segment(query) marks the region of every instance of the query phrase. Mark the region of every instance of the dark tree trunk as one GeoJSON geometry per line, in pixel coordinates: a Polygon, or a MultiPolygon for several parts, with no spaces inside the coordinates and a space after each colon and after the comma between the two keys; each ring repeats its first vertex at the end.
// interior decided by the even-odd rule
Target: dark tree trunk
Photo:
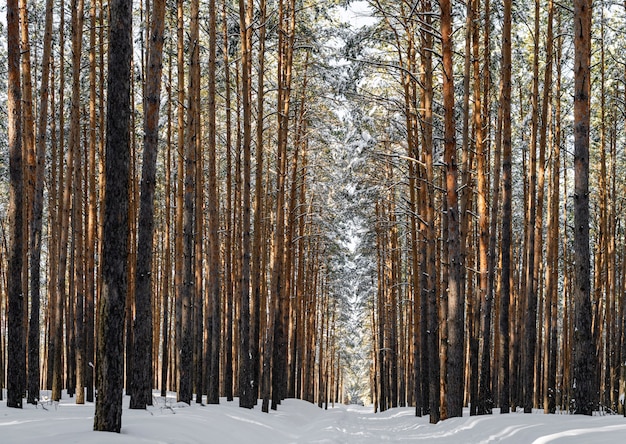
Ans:
{"type": "Polygon", "coordinates": [[[509,309],[511,293],[511,257],[512,231],[511,224],[512,220],[511,192],[512,180],[511,157],[511,25],[511,0],[504,0],[504,16],[502,40],[502,98],[501,102],[503,119],[502,138],[502,180],[503,184],[502,211],[502,228],[501,253],[502,259],[499,330],[499,353],[500,364],[498,377],[499,391],[499,403],[502,413],[509,413],[510,407],[509,370],[509,309]]]}
{"type": "Polygon", "coordinates": [[[209,305],[212,309],[208,316],[212,319],[210,335],[211,361],[207,363],[209,370],[209,375],[207,401],[210,404],[219,404],[219,396],[221,332],[222,332],[221,315],[220,269],[219,213],[217,173],[216,106],[216,81],[215,74],[217,29],[216,18],[217,14],[215,0],[209,0],[209,58],[208,81],[208,102],[209,107],[208,114],[208,160],[209,182],[208,186],[209,218],[208,222],[209,236],[209,283],[208,296],[210,300],[209,305]]]}
{"type": "Polygon", "coordinates": [[[250,335],[250,264],[251,254],[250,250],[251,200],[251,118],[252,106],[251,101],[252,47],[252,31],[251,24],[253,9],[253,2],[249,0],[246,6],[245,0],[239,0],[239,13],[241,34],[242,70],[243,141],[243,204],[242,213],[243,223],[242,232],[243,236],[242,243],[241,281],[240,288],[241,294],[239,327],[240,331],[239,384],[240,407],[252,408],[257,400],[253,389],[254,385],[253,364],[250,344],[251,340],[250,335]]]}
{"type": "Polygon", "coordinates": [[[198,135],[196,131],[198,127],[195,122],[197,118],[197,98],[195,92],[197,79],[194,73],[198,63],[199,43],[197,39],[198,33],[198,0],[192,0],[191,5],[190,66],[188,108],[187,126],[185,152],[184,206],[183,215],[183,266],[182,275],[183,279],[181,297],[181,335],[182,339],[179,345],[180,361],[179,375],[180,381],[179,385],[178,400],[182,402],[191,403],[193,388],[193,323],[194,273],[194,215],[196,164],[196,147],[198,135]]]}
{"type": "Polygon", "coordinates": [[[23,322],[24,296],[22,292],[23,252],[23,185],[21,107],[19,12],[17,0],[7,0],[7,39],[8,61],[8,98],[7,102],[8,118],[9,176],[9,222],[10,228],[8,268],[8,341],[7,378],[7,407],[22,408],[22,395],[25,388],[23,384],[26,370],[25,353],[25,332],[23,322]]]}
{"type": "Polygon", "coordinates": [[[138,251],[135,282],[135,293],[134,352],[130,409],[145,409],[147,405],[152,405],[152,292],[153,288],[152,275],[154,223],[154,199],[156,180],[156,163],[158,151],[158,131],[162,66],[162,52],[164,36],[165,0],[153,0],[148,68],[145,103],[144,142],[140,204],[138,226],[138,251]]]}
{"type": "Polygon", "coordinates": [[[594,347],[591,332],[590,271],[589,220],[589,139],[590,109],[591,7],[591,0],[574,0],[574,46],[575,50],[574,69],[575,79],[574,110],[574,255],[574,278],[573,301],[574,305],[573,368],[572,392],[573,396],[572,409],[574,413],[591,415],[594,407],[594,396],[593,392],[595,373],[594,354],[590,352],[594,347]]]}
{"type": "Polygon", "coordinates": [[[128,217],[130,146],[130,91],[132,47],[132,0],[113,0],[110,4],[110,26],[107,95],[108,99],[107,114],[107,131],[105,177],[104,218],[102,272],[103,286],[98,305],[99,320],[98,325],[97,396],[93,430],[120,432],[121,426],[123,382],[123,348],[124,314],[127,291],[129,222],[128,217]]]}

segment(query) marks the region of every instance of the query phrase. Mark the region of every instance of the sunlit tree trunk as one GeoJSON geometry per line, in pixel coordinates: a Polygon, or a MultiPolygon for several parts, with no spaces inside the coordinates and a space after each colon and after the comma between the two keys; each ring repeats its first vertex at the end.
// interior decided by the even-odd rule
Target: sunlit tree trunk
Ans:
{"type": "Polygon", "coordinates": [[[464,342],[464,325],[465,303],[461,286],[461,269],[464,265],[461,253],[459,226],[459,213],[457,187],[456,139],[455,134],[454,103],[454,88],[452,54],[452,27],[451,2],[447,0],[440,0],[443,67],[443,87],[444,123],[444,157],[446,176],[446,201],[447,233],[445,234],[447,241],[449,268],[447,284],[448,302],[448,353],[446,365],[447,373],[447,417],[453,417],[462,416],[463,398],[464,342]]]}
{"type": "MultiPolygon", "coordinates": [[[[481,173],[481,166],[485,167],[484,173],[487,177],[489,171],[493,171],[493,193],[489,196],[489,182],[488,177],[482,185],[479,178],[479,192],[485,187],[483,191],[486,207],[484,213],[489,219],[486,227],[479,223],[480,242],[486,242],[486,268],[480,271],[486,273],[486,289],[481,285],[482,298],[480,314],[480,330],[481,340],[479,353],[480,369],[478,393],[478,414],[490,414],[494,404],[492,382],[492,356],[493,342],[492,325],[494,301],[494,278],[495,248],[497,233],[496,221],[497,221],[500,185],[499,181],[500,167],[500,156],[496,153],[493,169],[489,168],[490,150],[490,136],[489,127],[491,122],[490,115],[490,90],[491,86],[490,65],[490,21],[491,13],[490,0],[485,0],[485,17],[483,69],[481,78],[483,82],[483,106],[481,120],[482,154],[484,157],[482,166],[479,160],[478,173],[479,177],[481,173]],[[486,231],[488,239],[482,240],[483,230],[486,231]]],[[[480,218],[484,214],[480,211],[482,199],[479,194],[478,201],[480,218]]],[[[480,252],[481,267],[484,260],[482,252],[480,252]]]]}

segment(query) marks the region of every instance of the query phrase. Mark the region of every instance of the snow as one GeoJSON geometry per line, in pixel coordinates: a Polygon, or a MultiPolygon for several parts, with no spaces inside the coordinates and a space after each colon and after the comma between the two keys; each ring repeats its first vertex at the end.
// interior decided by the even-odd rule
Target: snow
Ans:
{"type": "Polygon", "coordinates": [[[412,408],[398,408],[375,414],[371,407],[337,405],[325,410],[307,402],[290,399],[284,401],[276,411],[265,414],[257,407],[251,410],[238,408],[238,400],[229,403],[222,397],[220,405],[205,405],[176,403],[174,393],[163,399],[155,392],[155,405],[145,410],[128,410],[128,397],[124,398],[125,406],[122,418],[122,433],[92,432],[94,404],[76,405],[74,399],[64,396],[60,403],[47,403],[41,406],[26,405],[21,409],[6,408],[6,401],[0,402],[0,434],[2,443],[202,443],[206,442],[235,444],[240,443],[361,443],[404,442],[484,444],[503,442],[509,443],[558,444],[622,442],[626,429],[626,418],[615,415],[585,417],[570,415],[553,415],[517,413],[470,417],[466,410],[464,418],[452,418],[434,425],[428,424],[428,417],[416,418],[412,408]]]}

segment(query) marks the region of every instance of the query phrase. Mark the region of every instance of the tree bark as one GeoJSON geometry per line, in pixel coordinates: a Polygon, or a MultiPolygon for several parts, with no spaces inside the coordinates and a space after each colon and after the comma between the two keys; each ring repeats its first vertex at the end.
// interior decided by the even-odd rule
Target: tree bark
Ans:
{"type": "Polygon", "coordinates": [[[242,213],[242,245],[240,294],[240,317],[239,321],[240,337],[239,351],[240,355],[239,383],[240,407],[250,408],[254,406],[255,398],[253,390],[254,384],[254,377],[252,373],[252,365],[250,326],[250,260],[251,256],[250,247],[250,229],[251,219],[250,215],[251,197],[251,137],[252,125],[251,121],[252,107],[252,86],[251,82],[252,72],[252,24],[253,2],[248,0],[247,5],[244,0],[239,0],[239,12],[241,36],[241,55],[243,130],[243,175],[242,198],[243,202],[242,213]]]}
{"type": "Polygon", "coordinates": [[[141,189],[138,228],[138,253],[135,274],[135,304],[136,316],[134,322],[134,353],[130,409],[145,409],[147,405],[152,405],[152,316],[153,282],[152,271],[154,235],[154,198],[156,182],[156,164],[158,152],[158,135],[162,65],[162,54],[164,34],[165,0],[153,0],[147,80],[146,86],[143,155],[141,189]]]}
{"type": "Polygon", "coordinates": [[[589,351],[594,349],[591,330],[590,271],[589,220],[589,135],[590,113],[590,94],[591,22],[591,2],[587,0],[574,0],[574,48],[575,52],[574,65],[575,84],[574,105],[574,229],[574,289],[573,296],[574,308],[573,377],[572,386],[573,400],[572,411],[577,414],[591,415],[594,407],[593,381],[595,377],[595,366],[593,354],[589,351]]]}
{"type": "Polygon", "coordinates": [[[465,303],[461,287],[463,284],[461,280],[463,263],[459,229],[458,196],[455,125],[454,114],[454,87],[452,53],[452,27],[451,2],[447,0],[440,0],[443,65],[443,103],[445,116],[444,121],[444,157],[446,176],[446,202],[447,234],[446,232],[449,266],[447,286],[448,298],[448,342],[449,346],[448,357],[446,364],[447,374],[447,417],[462,417],[463,397],[464,339],[464,325],[465,303]]]}
{"type": "Polygon", "coordinates": [[[132,0],[113,0],[110,4],[110,25],[107,94],[108,99],[107,112],[106,171],[105,209],[102,268],[103,287],[98,306],[99,321],[98,326],[97,396],[93,430],[120,432],[121,426],[123,378],[123,333],[128,274],[128,250],[129,222],[128,217],[130,146],[130,91],[132,48],[132,0]]]}
{"type": "Polygon", "coordinates": [[[219,218],[218,186],[217,181],[217,151],[216,128],[216,80],[215,76],[217,31],[216,18],[217,14],[215,0],[209,0],[209,57],[208,80],[208,141],[208,170],[209,174],[208,193],[208,206],[209,218],[208,222],[209,238],[209,270],[208,295],[212,309],[209,315],[212,319],[212,329],[209,333],[211,338],[211,362],[207,362],[209,369],[209,377],[207,403],[212,404],[219,404],[220,361],[221,335],[222,328],[221,321],[220,265],[219,218]]]}
{"type": "Polygon", "coordinates": [[[503,117],[502,140],[502,179],[503,183],[502,210],[502,228],[501,253],[502,259],[499,329],[500,340],[498,345],[500,364],[498,377],[499,381],[499,402],[501,413],[509,413],[510,408],[509,367],[509,307],[511,296],[511,284],[512,268],[511,264],[512,230],[511,226],[512,216],[511,188],[512,184],[511,157],[511,0],[504,0],[504,15],[502,39],[502,97],[501,104],[503,117]]]}
{"type": "Polygon", "coordinates": [[[33,203],[33,215],[31,227],[30,246],[30,284],[31,312],[29,324],[28,387],[28,403],[35,403],[39,397],[40,379],[40,321],[39,317],[40,305],[40,266],[42,239],[43,207],[43,197],[45,170],[46,140],[51,53],[52,41],[53,0],[47,0],[44,37],[40,94],[39,117],[36,144],[35,193],[33,203]]]}
{"type": "Polygon", "coordinates": [[[7,0],[8,95],[7,100],[8,123],[9,171],[9,224],[10,228],[8,257],[8,327],[7,392],[7,407],[22,408],[22,394],[25,388],[23,385],[26,372],[23,317],[24,297],[22,290],[23,256],[23,191],[22,125],[20,66],[20,37],[19,10],[17,0],[7,0]]]}

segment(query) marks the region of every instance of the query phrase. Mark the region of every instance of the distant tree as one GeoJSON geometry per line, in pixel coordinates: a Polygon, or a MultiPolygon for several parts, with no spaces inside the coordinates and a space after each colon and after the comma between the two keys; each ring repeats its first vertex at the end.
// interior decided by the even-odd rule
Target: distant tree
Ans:
{"type": "Polygon", "coordinates": [[[127,293],[129,220],[128,216],[130,148],[130,92],[132,45],[132,0],[113,0],[110,4],[110,24],[107,92],[108,102],[107,106],[106,163],[105,169],[106,183],[104,202],[104,217],[102,270],[103,288],[98,304],[98,322],[97,396],[93,430],[121,432],[122,399],[124,378],[123,368],[124,358],[123,353],[124,313],[127,293]]]}
{"type": "Polygon", "coordinates": [[[36,147],[36,178],[30,241],[30,282],[31,312],[29,324],[28,389],[28,400],[31,404],[39,397],[40,379],[40,321],[39,317],[40,307],[40,271],[41,259],[44,177],[44,166],[46,151],[46,141],[49,95],[50,64],[51,60],[53,8],[53,0],[46,0],[45,30],[43,47],[39,113],[36,147]]]}

